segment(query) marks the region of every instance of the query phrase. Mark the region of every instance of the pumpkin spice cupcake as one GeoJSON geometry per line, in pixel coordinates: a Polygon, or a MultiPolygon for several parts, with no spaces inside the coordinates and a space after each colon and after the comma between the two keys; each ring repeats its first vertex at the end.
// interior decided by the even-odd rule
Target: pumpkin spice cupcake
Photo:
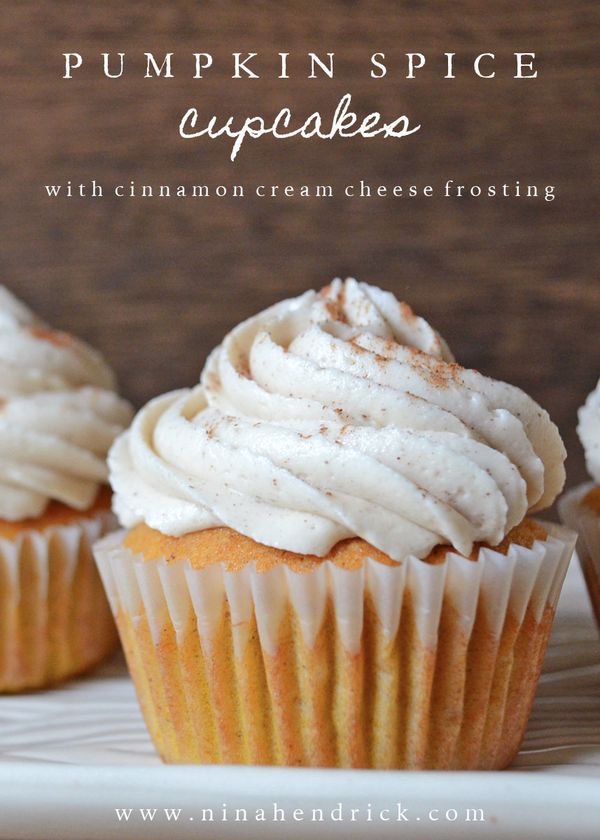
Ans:
{"type": "Polygon", "coordinates": [[[114,526],[105,459],[111,443],[130,421],[132,408],[114,394],[114,376],[100,356],[88,346],[66,334],[50,330],[4,287],[0,289],[0,692],[13,692],[47,686],[88,669],[114,649],[117,639],[113,621],[91,553],[91,544],[114,526]]]}
{"type": "Polygon", "coordinates": [[[592,480],[571,490],[563,496],[559,503],[559,508],[563,521],[579,533],[578,554],[597,621],[600,627],[600,380],[596,387],[589,395],[584,405],[579,409],[578,416],[579,421],[577,430],[584,449],[587,468],[592,480]]]}
{"type": "Polygon", "coordinates": [[[148,728],[164,761],[392,768],[501,768],[510,763],[519,748],[535,690],[560,588],[574,546],[574,535],[561,527],[537,523],[527,514],[552,503],[564,483],[564,446],[549,416],[522,391],[456,365],[442,337],[389,293],[353,280],[335,281],[328,287],[279,304],[236,327],[210,356],[198,387],[161,396],[143,408],[109,453],[115,512],[127,530],[99,541],[95,550],[148,728]]]}

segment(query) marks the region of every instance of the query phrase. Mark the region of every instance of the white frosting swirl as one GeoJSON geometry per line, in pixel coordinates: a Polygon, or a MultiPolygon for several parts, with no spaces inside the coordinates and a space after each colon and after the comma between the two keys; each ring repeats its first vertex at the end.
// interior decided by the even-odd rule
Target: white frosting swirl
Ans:
{"type": "Polygon", "coordinates": [[[584,449],[587,468],[595,482],[600,483],[600,379],[597,386],[589,395],[584,405],[579,409],[578,416],[579,421],[577,431],[584,449]]]}
{"type": "Polygon", "coordinates": [[[131,420],[131,407],[114,393],[114,375],[98,353],[82,342],[64,333],[49,330],[32,312],[6,289],[0,286],[0,519],[16,521],[41,515],[52,498],[82,511],[92,505],[100,484],[107,481],[106,454],[115,438],[131,420]]]}
{"type": "Polygon", "coordinates": [[[202,385],[156,398],[138,414],[130,430],[117,441],[109,456],[116,511],[125,527],[141,522],[172,536],[224,524],[264,544],[296,552],[323,555],[340,539],[359,536],[396,559],[426,556],[436,544],[447,543],[468,554],[476,540],[496,544],[532,509],[550,504],[563,486],[565,451],[557,430],[545,411],[519,389],[455,365],[444,341],[427,323],[387,292],[350,279],[278,304],[236,327],[211,355],[202,374],[202,385]]]}

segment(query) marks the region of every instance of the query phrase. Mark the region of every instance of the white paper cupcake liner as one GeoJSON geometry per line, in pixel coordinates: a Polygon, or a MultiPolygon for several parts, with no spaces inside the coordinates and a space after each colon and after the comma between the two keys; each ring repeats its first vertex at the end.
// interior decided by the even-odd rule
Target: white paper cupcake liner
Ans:
{"type": "Polygon", "coordinates": [[[243,710],[250,700],[244,689],[241,665],[251,646],[259,644],[265,672],[260,678],[273,744],[258,755],[266,763],[340,764],[346,766],[497,766],[508,761],[518,747],[531,702],[552,617],[576,537],[561,526],[545,525],[550,537],[529,549],[513,544],[506,555],[482,548],[476,563],[450,551],[442,564],[429,564],[414,558],[392,568],[368,559],[360,570],[348,571],[326,561],[310,572],[298,573],[283,565],[258,573],[252,564],[230,573],[218,562],[195,570],[189,561],[144,560],[123,547],[123,533],[110,534],[95,546],[95,556],[117,621],[149,726],[163,757],[170,761],[258,761],[244,729],[254,723],[243,710]],[[211,674],[214,649],[225,659],[224,620],[228,629],[233,657],[231,692],[241,708],[239,749],[220,731],[211,674]],[[207,680],[202,692],[211,698],[213,745],[194,744],[181,747],[172,717],[181,715],[190,733],[201,729],[190,711],[195,701],[186,687],[187,659],[194,643],[203,662],[198,681],[207,680]],[[485,707],[467,710],[469,686],[496,698],[498,720],[490,723],[485,707]],[[295,697],[300,709],[296,724],[279,706],[295,697]],[[310,683],[322,679],[329,700],[317,711],[321,699],[310,683]],[[182,684],[175,687],[165,669],[176,659],[182,684]],[[401,704],[402,722],[388,726],[385,716],[401,704]],[[534,675],[524,689],[514,684],[520,669],[534,675]],[[317,730],[330,727],[332,746],[323,747],[317,730]],[[444,731],[444,746],[430,743],[436,728],[444,731]],[[441,648],[450,636],[458,641],[447,657],[441,648]],[[379,665],[373,671],[368,651],[375,644],[379,665]],[[360,693],[361,724],[350,707],[360,693]],[[343,735],[344,720],[364,731],[343,735]],[[477,677],[482,654],[489,674],[477,677]],[[517,661],[520,649],[535,664],[517,661]],[[455,698],[441,690],[450,681],[455,698]],[[510,691],[519,693],[519,701],[512,703],[510,691]],[[446,664],[455,656],[457,662],[449,669],[446,664]],[[503,727],[509,743],[502,744],[503,727]]]}
{"type": "Polygon", "coordinates": [[[577,545],[578,556],[580,561],[597,621],[600,628],[600,516],[593,510],[582,505],[582,500],[595,485],[594,482],[587,482],[571,490],[560,499],[558,507],[563,522],[578,533],[579,537],[577,545]]]}
{"type": "Polygon", "coordinates": [[[42,531],[25,530],[14,539],[0,538],[0,691],[11,692],[46,686],[83,671],[97,662],[115,647],[116,633],[113,621],[94,562],[91,547],[96,540],[114,528],[114,516],[109,512],[102,512],[91,518],[84,518],[72,524],[50,527],[42,531]]]}

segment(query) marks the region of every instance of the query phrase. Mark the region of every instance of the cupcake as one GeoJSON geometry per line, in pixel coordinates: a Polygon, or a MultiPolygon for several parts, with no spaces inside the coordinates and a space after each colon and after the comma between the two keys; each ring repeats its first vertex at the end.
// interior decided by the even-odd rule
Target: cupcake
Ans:
{"type": "Polygon", "coordinates": [[[532,702],[558,595],[576,538],[567,529],[535,521],[527,515],[552,503],[564,484],[564,446],[549,415],[520,390],[456,365],[445,342],[426,322],[384,290],[349,279],[274,306],[235,328],[209,358],[197,387],[160,396],[144,407],[108,455],[115,511],[125,529],[98,542],[95,551],[148,728],[164,761],[372,768],[501,768],[510,763],[519,747],[532,702]]]}
{"type": "Polygon", "coordinates": [[[116,525],[110,507],[106,454],[113,441],[131,419],[131,407],[114,394],[114,376],[100,356],[87,345],[64,333],[50,330],[4,287],[0,287],[0,692],[14,692],[47,686],[87,670],[114,649],[118,637],[90,549],[94,541],[116,525]]]}
{"type": "Polygon", "coordinates": [[[578,434],[584,449],[587,468],[592,480],[572,489],[560,499],[559,508],[563,521],[579,533],[578,554],[597,621],[600,627],[600,380],[578,413],[578,434]]]}

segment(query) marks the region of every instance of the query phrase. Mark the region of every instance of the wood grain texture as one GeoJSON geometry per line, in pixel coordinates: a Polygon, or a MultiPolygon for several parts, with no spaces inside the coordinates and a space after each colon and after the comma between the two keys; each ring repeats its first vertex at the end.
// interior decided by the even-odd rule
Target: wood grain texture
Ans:
{"type": "Polygon", "coordinates": [[[600,374],[597,201],[594,177],[599,165],[596,130],[599,5],[593,0],[494,3],[460,0],[451,4],[420,2],[243,3],[56,0],[52,3],[4,0],[2,22],[5,142],[0,147],[2,186],[2,278],[52,323],[83,335],[105,352],[119,372],[124,392],[138,404],[154,394],[196,381],[207,353],[235,323],[275,301],[347,273],[391,289],[429,319],[447,338],[460,361],[521,386],[547,407],[560,426],[570,451],[570,482],[584,478],[583,460],[575,435],[576,410],[600,374]],[[42,186],[70,179],[76,182],[175,184],[343,184],[363,178],[372,184],[513,183],[556,184],[556,201],[409,199],[225,199],[48,200],[42,186]],[[274,114],[286,103],[305,116],[317,108],[329,114],[344,92],[351,91],[357,110],[407,114],[424,128],[408,140],[247,142],[233,165],[225,142],[183,142],[176,131],[182,112],[194,105],[205,114],[274,114]],[[231,80],[231,51],[258,51],[264,76],[253,82],[231,80]],[[143,80],[143,51],[175,52],[173,80],[143,80]],[[306,80],[306,51],[337,52],[336,80],[306,80]],[[540,76],[533,82],[513,81],[511,58],[515,50],[537,51],[540,76]],[[100,52],[126,50],[129,68],[124,79],[109,81],[100,77],[100,52]],[[475,80],[465,65],[480,51],[497,52],[497,80],[475,80]],[[428,55],[428,68],[411,83],[403,78],[402,54],[419,50],[428,55]],[[192,80],[190,55],[195,50],[212,52],[216,65],[204,80],[192,80]],[[62,51],[81,51],[87,63],[72,81],[62,81],[62,51]],[[376,50],[388,54],[389,77],[382,81],[369,79],[369,55],[376,50]],[[289,50],[293,79],[276,80],[276,52],[289,50]],[[442,52],[457,52],[458,79],[443,80],[442,52]]]}

